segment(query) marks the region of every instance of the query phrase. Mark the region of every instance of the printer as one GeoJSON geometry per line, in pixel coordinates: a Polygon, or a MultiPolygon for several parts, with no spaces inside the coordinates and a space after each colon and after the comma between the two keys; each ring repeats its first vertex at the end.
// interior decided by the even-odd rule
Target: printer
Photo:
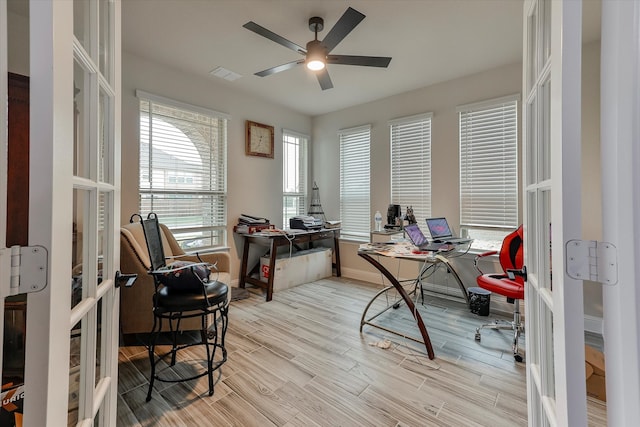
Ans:
{"type": "Polygon", "coordinates": [[[289,219],[289,225],[291,229],[313,230],[322,229],[322,220],[315,218],[312,216],[296,216],[289,219]]]}

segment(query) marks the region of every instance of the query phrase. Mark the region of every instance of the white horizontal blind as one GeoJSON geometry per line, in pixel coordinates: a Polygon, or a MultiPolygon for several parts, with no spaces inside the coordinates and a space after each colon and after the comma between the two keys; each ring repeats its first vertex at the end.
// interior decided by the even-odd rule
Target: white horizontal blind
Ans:
{"type": "Polygon", "coordinates": [[[340,143],[340,217],[343,236],[352,238],[368,240],[371,227],[370,202],[370,125],[356,128],[339,131],[340,143]]]}
{"type": "Polygon", "coordinates": [[[283,227],[288,227],[290,218],[294,216],[305,214],[306,208],[307,192],[307,153],[308,137],[285,129],[283,131],[283,227]]]}
{"type": "Polygon", "coordinates": [[[404,215],[407,207],[412,207],[419,226],[427,226],[423,219],[431,217],[431,122],[432,114],[428,113],[390,121],[391,157],[391,203],[400,205],[404,215]]]}
{"type": "Polygon", "coordinates": [[[518,97],[511,97],[459,108],[460,162],[460,226],[508,229],[515,229],[518,224],[518,194],[517,151],[517,111],[518,97]]]}
{"type": "Polygon", "coordinates": [[[227,119],[199,107],[190,108],[185,104],[159,101],[139,95],[140,101],[140,211],[144,216],[149,212],[155,212],[161,222],[169,227],[182,247],[188,249],[226,245],[226,174],[227,119]]]}

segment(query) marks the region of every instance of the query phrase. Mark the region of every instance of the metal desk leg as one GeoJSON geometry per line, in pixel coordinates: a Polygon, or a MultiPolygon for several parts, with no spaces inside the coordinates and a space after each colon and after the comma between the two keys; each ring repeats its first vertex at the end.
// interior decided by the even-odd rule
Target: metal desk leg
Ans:
{"type": "MultiPolygon", "coordinates": [[[[359,252],[358,255],[374,266],[377,269],[386,277],[403,299],[415,320],[422,336],[427,352],[429,359],[434,359],[435,355],[433,349],[429,336],[421,316],[417,310],[413,302],[395,277],[381,264],[367,253],[359,252]]],[[[370,303],[365,310],[361,322],[361,332],[363,324],[367,324],[410,339],[420,342],[420,341],[391,330],[369,323],[365,319],[366,312],[372,303],[370,303]]],[[[391,288],[386,288],[377,294],[373,299],[377,298],[383,292],[385,292],[391,288]]]]}
{"type": "Polygon", "coordinates": [[[453,267],[448,259],[439,254],[434,257],[441,262],[445,264],[448,270],[454,277],[458,285],[461,290],[466,302],[467,306],[470,304],[468,292],[462,281],[456,271],[453,267]]]}
{"type": "Polygon", "coordinates": [[[335,231],[333,232],[334,236],[334,250],[336,262],[336,275],[337,277],[341,277],[341,271],[340,254],[339,243],[339,239],[335,231]]]}
{"type": "Polygon", "coordinates": [[[273,292],[273,287],[275,272],[276,265],[277,251],[276,239],[271,239],[270,246],[269,276],[267,280],[266,297],[267,302],[272,300],[273,292]]]}
{"type": "Polygon", "coordinates": [[[245,288],[245,279],[247,275],[249,247],[250,245],[249,239],[246,235],[243,239],[244,242],[243,247],[243,253],[240,270],[239,284],[239,288],[245,288]]]}

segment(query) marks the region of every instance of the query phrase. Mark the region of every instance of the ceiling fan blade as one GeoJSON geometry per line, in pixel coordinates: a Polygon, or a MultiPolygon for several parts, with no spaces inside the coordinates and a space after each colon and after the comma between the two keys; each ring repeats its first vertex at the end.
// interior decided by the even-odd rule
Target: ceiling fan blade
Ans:
{"type": "Polygon", "coordinates": [[[264,77],[283,71],[290,69],[300,64],[304,63],[304,59],[299,60],[287,63],[274,67],[255,73],[256,76],[264,77]]]}
{"type": "Polygon", "coordinates": [[[333,85],[327,70],[325,67],[324,69],[317,72],[316,71],[316,75],[322,89],[323,90],[325,90],[333,88],[333,85]]]}
{"type": "Polygon", "coordinates": [[[387,68],[392,58],[390,57],[365,56],[343,55],[327,55],[327,61],[329,64],[348,65],[368,66],[375,67],[382,67],[387,68]]]}
{"type": "Polygon", "coordinates": [[[304,55],[306,54],[306,49],[280,36],[252,21],[250,21],[243,25],[243,27],[277,43],[285,47],[304,55]]]}
{"type": "Polygon", "coordinates": [[[365,15],[350,7],[349,7],[325,37],[322,42],[326,47],[328,52],[330,52],[365,18],[365,15]]]}

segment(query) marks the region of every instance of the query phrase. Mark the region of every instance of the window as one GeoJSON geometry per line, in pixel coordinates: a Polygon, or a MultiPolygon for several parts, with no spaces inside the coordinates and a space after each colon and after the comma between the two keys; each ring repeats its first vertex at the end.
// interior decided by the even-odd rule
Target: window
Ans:
{"type": "Polygon", "coordinates": [[[400,205],[404,216],[407,207],[412,207],[419,226],[427,226],[423,219],[431,217],[431,120],[432,114],[428,113],[394,120],[390,121],[391,159],[391,203],[400,205]]]}
{"type": "Polygon", "coordinates": [[[137,95],[140,101],[140,212],[144,214],[151,212],[157,213],[161,222],[170,228],[181,246],[186,250],[226,245],[226,177],[227,115],[138,91],[137,95]]]}
{"type": "Polygon", "coordinates": [[[517,95],[476,104],[459,107],[460,163],[460,219],[461,229],[466,230],[469,236],[475,239],[473,247],[480,249],[499,249],[505,235],[518,227],[518,220],[517,121],[517,106],[519,99],[517,95]]]}
{"type": "Polygon", "coordinates": [[[285,129],[283,132],[283,227],[288,227],[290,218],[294,216],[305,214],[307,196],[306,192],[307,184],[307,151],[308,137],[285,129]]]}
{"type": "Polygon", "coordinates": [[[371,228],[370,199],[370,125],[339,131],[340,145],[340,213],[342,236],[368,241],[371,228]]]}

